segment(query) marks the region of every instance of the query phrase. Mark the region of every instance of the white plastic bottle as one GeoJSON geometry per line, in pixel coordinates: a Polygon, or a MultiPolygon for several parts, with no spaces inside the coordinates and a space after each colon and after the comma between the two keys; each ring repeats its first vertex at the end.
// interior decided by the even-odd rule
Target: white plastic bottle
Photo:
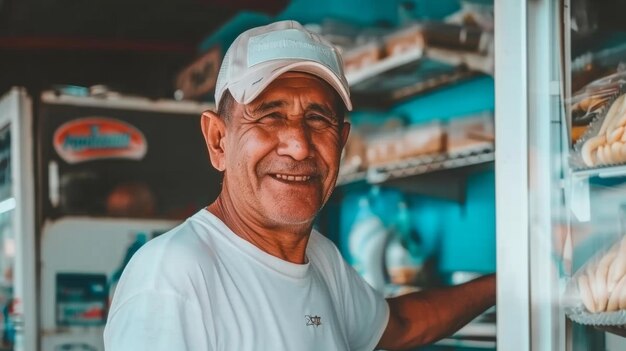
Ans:
{"type": "Polygon", "coordinates": [[[414,286],[417,282],[419,275],[423,269],[423,254],[420,246],[416,238],[412,236],[412,233],[408,208],[406,202],[402,201],[398,205],[398,210],[391,232],[391,237],[387,245],[385,252],[385,264],[391,283],[395,285],[406,286],[414,286]]]}
{"type": "Polygon", "coordinates": [[[386,282],[385,276],[384,259],[385,248],[389,234],[382,221],[371,209],[370,202],[368,198],[364,196],[360,200],[355,222],[352,227],[349,234],[349,253],[352,258],[353,266],[360,275],[374,288],[379,291],[383,292],[386,282]]]}

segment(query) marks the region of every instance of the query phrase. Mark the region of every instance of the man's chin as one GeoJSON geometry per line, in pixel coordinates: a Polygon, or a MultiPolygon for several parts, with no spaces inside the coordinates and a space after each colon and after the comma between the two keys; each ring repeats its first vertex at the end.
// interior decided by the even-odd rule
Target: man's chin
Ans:
{"type": "Polygon", "coordinates": [[[304,227],[311,226],[318,212],[302,211],[277,211],[273,210],[271,214],[268,214],[268,218],[275,226],[280,227],[304,227]]]}

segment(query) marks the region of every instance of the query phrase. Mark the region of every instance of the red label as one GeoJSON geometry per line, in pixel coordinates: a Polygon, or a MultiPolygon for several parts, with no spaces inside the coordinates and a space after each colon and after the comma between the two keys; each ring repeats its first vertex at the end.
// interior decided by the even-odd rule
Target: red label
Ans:
{"type": "Polygon", "coordinates": [[[133,126],[120,120],[100,117],[88,117],[70,121],[60,126],[55,132],[53,139],[54,148],[63,160],[69,163],[75,163],[98,159],[122,158],[139,160],[144,157],[147,151],[147,143],[142,132],[133,126]]]}

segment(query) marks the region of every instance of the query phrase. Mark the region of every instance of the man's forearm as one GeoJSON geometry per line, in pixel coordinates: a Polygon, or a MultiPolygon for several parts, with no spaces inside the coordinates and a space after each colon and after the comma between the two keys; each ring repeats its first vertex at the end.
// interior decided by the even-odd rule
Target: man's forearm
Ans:
{"type": "Polygon", "coordinates": [[[391,312],[390,325],[383,336],[380,346],[391,350],[428,344],[452,334],[488,308],[494,305],[496,301],[496,285],[495,275],[489,275],[458,286],[418,292],[394,298],[388,299],[391,312]]]}

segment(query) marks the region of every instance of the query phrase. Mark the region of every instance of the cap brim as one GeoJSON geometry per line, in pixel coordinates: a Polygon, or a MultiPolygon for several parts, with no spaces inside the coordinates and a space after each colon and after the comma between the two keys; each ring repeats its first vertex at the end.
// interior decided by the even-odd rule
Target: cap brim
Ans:
{"type": "Polygon", "coordinates": [[[322,64],[312,61],[294,60],[294,62],[285,65],[285,60],[264,62],[250,69],[255,71],[247,75],[246,79],[240,81],[232,84],[227,87],[237,102],[247,104],[253,101],[272,82],[281,75],[287,72],[302,72],[314,75],[322,79],[326,82],[338,93],[345,105],[348,111],[352,111],[352,105],[349,92],[346,85],[327,67],[322,64]]]}

